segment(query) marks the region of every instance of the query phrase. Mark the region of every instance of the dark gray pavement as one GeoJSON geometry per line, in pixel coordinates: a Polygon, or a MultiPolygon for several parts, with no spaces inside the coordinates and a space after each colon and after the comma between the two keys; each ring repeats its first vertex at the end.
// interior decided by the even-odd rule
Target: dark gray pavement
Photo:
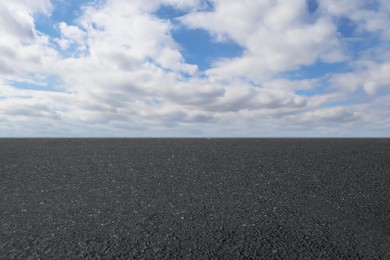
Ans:
{"type": "Polygon", "coordinates": [[[390,139],[121,139],[0,139],[0,259],[390,259],[390,139]]]}

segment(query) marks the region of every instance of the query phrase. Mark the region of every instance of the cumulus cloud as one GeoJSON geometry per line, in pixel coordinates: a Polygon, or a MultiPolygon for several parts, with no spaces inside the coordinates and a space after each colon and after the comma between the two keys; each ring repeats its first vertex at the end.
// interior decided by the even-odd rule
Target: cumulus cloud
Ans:
{"type": "Polygon", "coordinates": [[[0,42],[0,74],[3,79],[9,79],[20,80],[20,78],[37,76],[39,74],[44,74],[50,65],[57,57],[57,53],[49,47],[49,41],[47,37],[40,34],[36,29],[34,23],[34,14],[39,12],[42,13],[49,13],[51,9],[50,1],[38,0],[40,1],[14,1],[10,2],[0,1],[0,27],[2,40],[0,42]]]}
{"type": "Polygon", "coordinates": [[[372,120],[383,121],[386,113],[371,117],[384,103],[378,96],[381,91],[389,89],[390,54],[385,51],[388,43],[390,6],[387,1],[377,0],[375,6],[367,6],[366,1],[344,1],[321,0],[315,12],[308,10],[307,0],[245,0],[240,2],[231,0],[171,0],[131,1],[119,0],[93,1],[81,7],[78,16],[71,21],[54,21],[58,34],[50,34],[39,31],[36,26],[37,14],[52,19],[55,3],[48,0],[27,1],[19,0],[6,3],[0,0],[0,28],[2,35],[0,46],[0,135],[116,136],[163,135],[196,135],[243,136],[347,134],[357,126],[371,122],[375,129],[390,127],[390,122],[375,124],[372,120]],[[211,68],[202,71],[197,64],[190,64],[186,59],[179,44],[172,35],[180,28],[205,30],[216,43],[234,42],[244,50],[240,56],[229,58],[219,58],[213,61],[211,68]],[[366,48],[353,57],[346,49],[351,39],[344,39],[338,28],[338,20],[346,17],[356,25],[356,37],[373,36],[382,42],[366,48]],[[301,70],[305,66],[315,66],[318,62],[331,65],[342,62],[347,64],[350,71],[297,79],[288,76],[288,72],[301,70]],[[156,13],[160,8],[169,6],[182,11],[183,15],[175,20],[159,17],[156,13]],[[367,94],[354,103],[349,100],[360,89],[367,94]]]}
{"type": "Polygon", "coordinates": [[[243,46],[246,52],[240,57],[216,61],[213,68],[208,71],[208,75],[216,75],[224,77],[242,77],[242,75],[255,80],[263,80],[273,76],[277,73],[296,69],[300,66],[311,64],[319,60],[330,62],[337,62],[345,59],[340,42],[336,36],[336,28],[329,17],[323,16],[318,17],[310,15],[308,11],[306,1],[302,0],[296,1],[276,1],[272,0],[252,1],[230,1],[215,0],[215,11],[190,13],[180,20],[185,24],[193,28],[201,28],[209,31],[217,41],[231,40],[243,46]]]}
{"type": "Polygon", "coordinates": [[[341,88],[350,91],[354,91],[357,89],[361,88],[369,94],[374,95],[380,90],[390,90],[390,77],[389,73],[390,69],[390,62],[384,63],[371,63],[360,69],[356,72],[346,73],[347,74],[334,75],[332,78],[332,82],[335,87],[341,88]]]}
{"type": "Polygon", "coordinates": [[[390,35],[390,26],[389,5],[388,1],[384,0],[374,1],[368,1],[358,0],[354,1],[342,0],[338,1],[334,0],[327,1],[320,1],[320,5],[323,12],[339,17],[345,17],[349,19],[355,23],[357,27],[361,32],[365,32],[378,33],[383,37],[389,39],[390,35]]]}

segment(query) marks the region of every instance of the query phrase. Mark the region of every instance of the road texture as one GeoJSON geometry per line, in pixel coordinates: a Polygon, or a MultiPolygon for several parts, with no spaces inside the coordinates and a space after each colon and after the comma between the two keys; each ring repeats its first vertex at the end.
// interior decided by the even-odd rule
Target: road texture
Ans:
{"type": "Polygon", "coordinates": [[[0,259],[390,259],[390,139],[0,139],[0,259]]]}

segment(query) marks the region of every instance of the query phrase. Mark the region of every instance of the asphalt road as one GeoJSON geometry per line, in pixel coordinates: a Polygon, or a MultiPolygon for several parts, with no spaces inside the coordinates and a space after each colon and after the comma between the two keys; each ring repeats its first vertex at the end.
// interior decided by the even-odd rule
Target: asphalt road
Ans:
{"type": "Polygon", "coordinates": [[[0,259],[390,259],[390,139],[0,139],[0,259]]]}

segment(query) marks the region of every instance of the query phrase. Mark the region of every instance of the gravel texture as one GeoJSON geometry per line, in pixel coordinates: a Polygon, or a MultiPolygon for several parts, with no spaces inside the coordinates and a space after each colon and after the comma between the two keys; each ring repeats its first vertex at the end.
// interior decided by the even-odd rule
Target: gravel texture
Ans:
{"type": "Polygon", "coordinates": [[[0,139],[0,259],[390,259],[390,139],[0,139]]]}

